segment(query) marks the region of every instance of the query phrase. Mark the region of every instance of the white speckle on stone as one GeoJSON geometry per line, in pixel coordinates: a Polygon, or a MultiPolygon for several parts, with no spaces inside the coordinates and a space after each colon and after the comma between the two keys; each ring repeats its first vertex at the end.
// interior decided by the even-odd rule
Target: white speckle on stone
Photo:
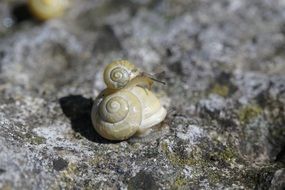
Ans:
{"type": "Polygon", "coordinates": [[[183,140],[185,140],[189,141],[190,144],[196,144],[198,142],[199,138],[203,137],[204,136],[204,132],[203,129],[202,129],[195,125],[188,125],[186,131],[187,132],[177,132],[177,137],[183,140]]]}
{"type": "Polygon", "coordinates": [[[54,143],[60,139],[60,138],[64,138],[64,132],[65,134],[68,130],[67,126],[65,125],[54,125],[52,126],[44,127],[40,127],[33,129],[33,133],[34,131],[38,136],[43,137],[48,141],[46,142],[54,143]]]}
{"type": "Polygon", "coordinates": [[[186,165],[184,169],[183,170],[184,176],[188,178],[192,178],[194,176],[192,175],[193,169],[191,167],[186,165]]]}
{"type": "Polygon", "coordinates": [[[3,25],[7,28],[11,28],[9,27],[13,26],[14,22],[12,19],[13,18],[8,17],[3,19],[3,25]]]}
{"type": "MultiPolygon", "coordinates": [[[[80,144],[70,140],[70,133],[71,129],[69,125],[63,124],[56,124],[46,127],[42,127],[34,128],[33,131],[35,134],[46,139],[46,140],[45,144],[41,145],[37,145],[40,146],[46,147],[51,150],[55,147],[60,147],[64,148],[68,152],[64,155],[67,160],[75,162],[81,159],[81,153],[83,148],[80,144]],[[74,154],[74,152],[78,152],[78,154],[74,154]]],[[[94,152],[90,151],[89,151],[87,147],[85,151],[85,157],[86,155],[90,156],[94,154],[94,152]]]]}
{"type": "Polygon", "coordinates": [[[222,97],[218,95],[212,94],[211,94],[209,98],[210,99],[206,99],[202,100],[199,102],[200,106],[206,109],[211,112],[219,111],[223,109],[224,107],[225,109],[226,104],[225,99],[222,97]]]}

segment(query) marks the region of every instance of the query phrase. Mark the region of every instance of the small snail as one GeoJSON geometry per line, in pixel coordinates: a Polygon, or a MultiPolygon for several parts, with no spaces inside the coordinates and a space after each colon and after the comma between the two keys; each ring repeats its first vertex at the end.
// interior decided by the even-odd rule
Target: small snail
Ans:
{"type": "Polygon", "coordinates": [[[28,4],[31,11],[39,20],[46,20],[58,17],[62,15],[68,4],[67,0],[28,0],[28,4]]]}
{"type": "Polygon", "coordinates": [[[106,67],[104,73],[104,81],[107,86],[107,88],[101,92],[97,98],[96,98],[93,106],[91,115],[93,124],[96,131],[103,137],[110,140],[125,140],[135,135],[143,135],[149,133],[152,127],[162,122],[165,118],[167,112],[153,92],[149,91],[154,80],[151,77],[142,72],[132,64],[127,61],[115,61],[106,67]]]}

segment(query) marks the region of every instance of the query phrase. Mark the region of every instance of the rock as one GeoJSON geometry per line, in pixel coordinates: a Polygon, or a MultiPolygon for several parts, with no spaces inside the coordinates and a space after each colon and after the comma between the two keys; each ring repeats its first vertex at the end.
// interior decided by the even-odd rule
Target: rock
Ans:
{"type": "Polygon", "coordinates": [[[59,157],[58,159],[53,160],[53,167],[56,171],[60,171],[65,169],[68,165],[68,162],[65,160],[59,157]]]}
{"type": "Polygon", "coordinates": [[[285,188],[285,186],[284,179],[285,181],[284,169],[279,169],[281,170],[277,170],[274,175],[274,179],[273,177],[271,184],[270,189],[275,190],[275,189],[277,190],[281,189],[280,190],[285,188]]]}
{"type": "Polygon", "coordinates": [[[121,1],[113,0],[101,1],[97,0],[73,1],[64,16],[58,19],[40,23],[32,18],[28,11],[24,0],[3,0],[0,4],[0,189],[284,189],[285,149],[285,112],[284,13],[285,4],[283,0],[270,1],[266,0],[237,1],[223,0],[166,0],[162,1],[138,0],[121,1]],[[93,101],[100,91],[105,88],[102,77],[103,68],[114,59],[128,59],[148,72],[158,73],[164,69],[166,75],[162,76],[167,85],[154,84],[154,90],[168,102],[168,115],[165,122],[170,128],[165,132],[151,135],[151,140],[112,142],[104,139],[98,135],[92,126],[90,115],[93,101]]]}

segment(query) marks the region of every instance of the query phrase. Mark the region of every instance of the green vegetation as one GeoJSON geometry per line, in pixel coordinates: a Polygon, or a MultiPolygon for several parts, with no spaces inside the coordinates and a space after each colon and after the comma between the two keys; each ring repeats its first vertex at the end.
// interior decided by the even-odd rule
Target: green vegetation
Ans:
{"type": "Polygon", "coordinates": [[[210,93],[212,93],[217,94],[223,97],[227,97],[229,94],[229,87],[225,85],[215,84],[210,91],[210,93]]]}
{"type": "Polygon", "coordinates": [[[44,144],[46,140],[44,137],[37,136],[36,134],[32,133],[28,133],[24,135],[25,139],[26,137],[30,143],[35,145],[44,144]]]}
{"type": "Polygon", "coordinates": [[[242,123],[244,124],[249,122],[253,119],[259,116],[262,112],[262,108],[258,105],[254,104],[255,105],[249,105],[244,107],[240,109],[238,113],[239,119],[241,122],[242,123]]]}

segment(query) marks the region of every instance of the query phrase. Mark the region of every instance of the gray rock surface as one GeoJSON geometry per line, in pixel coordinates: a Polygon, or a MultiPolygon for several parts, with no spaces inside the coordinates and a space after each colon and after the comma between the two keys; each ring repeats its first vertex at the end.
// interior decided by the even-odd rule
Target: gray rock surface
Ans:
{"type": "Polygon", "coordinates": [[[32,18],[27,12],[24,0],[1,0],[0,5],[0,189],[195,189],[285,189],[285,4],[285,0],[157,0],[128,0],[124,1],[112,0],[73,0],[65,15],[61,18],[41,23],[32,18]],[[104,87],[102,76],[104,66],[114,60],[122,58],[127,59],[149,72],[166,71],[165,79],[167,86],[156,85],[155,89],[163,98],[171,100],[166,121],[171,129],[167,134],[149,142],[109,142],[96,134],[89,119],[93,100],[104,87]]]}

